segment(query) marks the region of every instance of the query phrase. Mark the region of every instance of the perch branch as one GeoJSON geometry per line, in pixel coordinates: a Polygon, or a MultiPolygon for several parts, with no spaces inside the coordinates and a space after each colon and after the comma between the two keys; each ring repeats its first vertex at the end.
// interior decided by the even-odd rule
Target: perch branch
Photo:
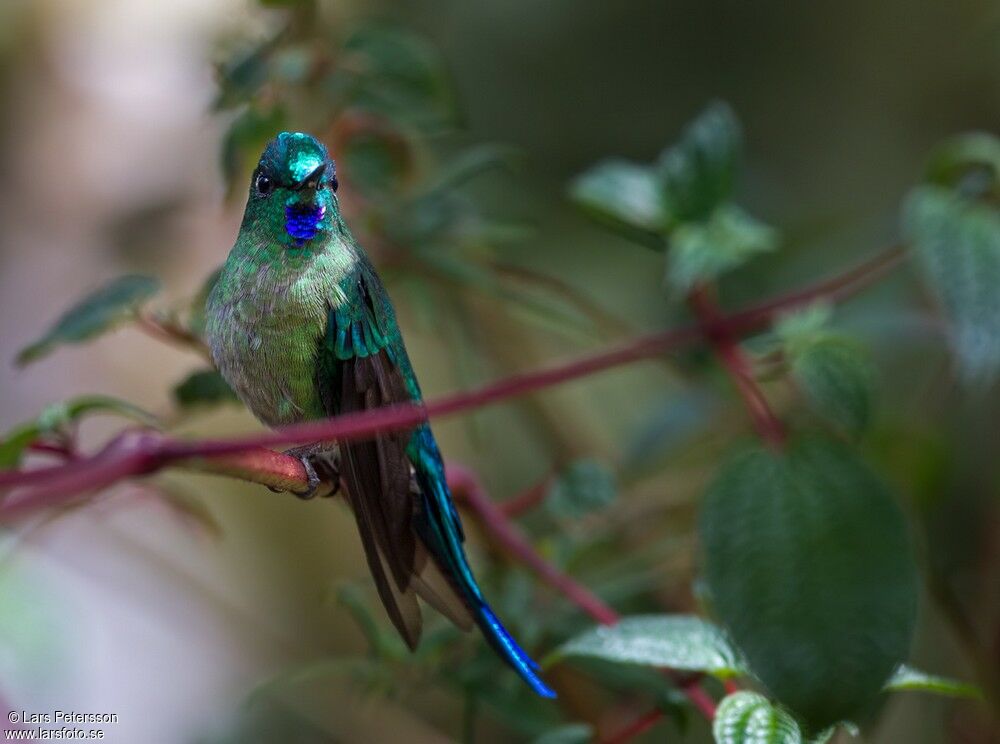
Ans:
{"type": "Polygon", "coordinates": [[[96,454],[67,464],[30,470],[0,472],[0,492],[19,488],[0,504],[0,521],[6,521],[34,510],[62,503],[81,493],[104,488],[129,475],[144,475],[181,462],[185,467],[239,477],[255,482],[296,491],[305,489],[305,474],[297,460],[262,449],[287,444],[306,444],[318,441],[363,439],[379,432],[408,429],[432,417],[438,417],[474,409],[691,345],[710,335],[724,333],[737,337],[767,326],[776,316],[813,302],[842,300],[860,291],[900,262],[905,253],[898,245],[839,276],[735,313],[646,335],[623,345],[564,364],[512,376],[484,386],[437,399],[424,405],[406,404],[294,425],[270,432],[229,439],[202,441],[181,441],[151,432],[125,431],[96,454]]]}

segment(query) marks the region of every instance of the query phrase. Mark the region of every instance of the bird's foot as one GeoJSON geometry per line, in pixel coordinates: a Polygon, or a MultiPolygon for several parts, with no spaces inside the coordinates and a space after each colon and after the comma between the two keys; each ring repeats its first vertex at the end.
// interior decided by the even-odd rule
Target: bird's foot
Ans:
{"type": "Polygon", "coordinates": [[[299,498],[303,500],[308,500],[314,498],[318,488],[322,481],[316,471],[311,461],[310,456],[304,455],[299,458],[305,469],[308,480],[308,487],[306,491],[302,492],[292,492],[299,498]]]}
{"type": "MultiPolygon", "coordinates": [[[[305,469],[308,481],[308,488],[304,491],[292,491],[299,498],[305,500],[314,498],[322,485],[327,484],[331,487],[318,495],[325,497],[332,497],[338,493],[340,486],[339,459],[339,452],[335,445],[332,449],[327,445],[320,445],[314,444],[285,450],[285,454],[299,459],[305,469]]],[[[272,491],[281,492],[281,489],[271,488],[272,491]]]]}

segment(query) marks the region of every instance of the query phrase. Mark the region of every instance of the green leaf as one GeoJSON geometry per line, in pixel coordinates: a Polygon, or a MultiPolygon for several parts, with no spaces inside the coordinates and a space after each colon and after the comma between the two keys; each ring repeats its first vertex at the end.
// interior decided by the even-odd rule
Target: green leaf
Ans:
{"type": "Polygon", "coordinates": [[[608,160],[599,163],[575,179],[570,186],[570,197],[579,206],[596,219],[612,227],[622,227],[651,232],[659,232],[665,228],[667,222],[663,204],[663,196],[655,171],[650,167],[619,160],[608,160]]]}
{"type": "Polygon", "coordinates": [[[926,169],[926,179],[937,185],[956,188],[960,192],[968,196],[979,196],[991,193],[1000,197],[1000,138],[992,134],[984,132],[970,132],[947,140],[932,153],[926,169]]]}
{"type": "Polygon", "coordinates": [[[804,740],[798,724],[787,712],[774,706],[762,695],[747,691],[741,691],[729,695],[720,702],[713,723],[713,734],[717,744],[801,744],[804,740]]]}
{"type": "Polygon", "coordinates": [[[773,250],[777,242],[776,232],[734,205],[723,205],[712,213],[706,222],[692,222],[679,224],[670,234],[667,267],[667,281],[670,286],[680,292],[687,293],[697,284],[713,280],[725,272],[738,267],[756,255],[773,250]]]}
{"type": "Polygon", "coordinates": [[[667,211],[673,220],[680,222],[705,220],[731,196],[737,163],[742,148],[742,136],[739,122],[730,107],[722,102],[713,102],[686,129],[679,142],[661,155],[659,163],[659,177],[663,187],[667,211]]]}
{"type": "Polygon", "coordinates": [[[604,465],[594,460],[581,459],[569,465],[553,484],[544,502],[549,510],[558,516],[577,517],[605,508],[615,501],[617,489],[613,473],[604,465]]]}
{"type": "Polygon", "coordinates": [[[22,365],[35,361],[48,353],[57,345],[79,343],[97,336],[132,318],[140,306],[160,290],[160,282],[155,278],[139,275],[126,275],[115,280],[89,295],[63,313],[43,337],[20,352],[17,358],[17,364],[22,365]]]}
{"type": "Polygon", "coordinates": [[[536,738],[533,744],[582,744],[593,741],[595,732],[591,725],[583,723],[571,723],[553,729],[536,738]]]}
{"type": "Polygon", "coordinates": [[[923,672],[904,664],[899,666],[886,683],[884,690],[889,691],[923,691],[953,697],[982,698],[982,693],[976,686],[956,680],[923,672]]]}
{"type": "Polygon", "coordinates": [[[9,432],[0,442],[0,470],[17,468],[20,464],[27,447],[39,437],[41,432],[36,422],[32,422],[18,426],[9,432]]]}
{"type": "Polygon", "coordinates": [[[1000,285],[1000,211],[986,204],[970,201],[949,190],[936,186],[924,186],[913,191],[904,205],[903,229],[914,246],[923,273],[935,291],[951,322],[951,343],[956,354],[960,373],[965,383],[985,386],[994,381],[1000,373],[1000,285]]]}
{"type": "Polygon", "coordinates": [[[827,744],[834,736],[839,728],[843,729],[846,734],[851,737],[860,737],[860,730],[858,726],[852,722],[848,721],[840,721],[838,724],[828,727],[809,740],[809,744],[827,744]]]}
{"type": "Polygon", "coordinates": [[[35,441],[46,435],[58,432],[77,420],[94,413],[115,415],[131,420],[148,427],[159,428],[161,423],[155,415],[133,404],[110,396],[90,395],[50,404],[43,409],[35,420],[22,424],[10,432],[0,442],[0,468],[12,468],[18,466],[27,447],[35,441]]]}
{"type": "Polygon", "coordinates": [[[700,520],[705,572],[714,608],[753,672],[782,704],[790,709],[814,731],[864,713],[877,699],[885,680],[906,656],[915,623],[917,581],[910,543],[903,517],[888,488],[843,442],[816,437],[790,442],[783,453],[757,448],[743,453],[725,465],[707,494],[700,520]]]}
{"type": "Polygon", "coordinates": [[[53,429],[58,425],[79,419],[84,416],[97,413],[114,415],[131,420],[144,426],[157,428],[162,424],[155,415],[129,402],[109,396],[99,395],[89,395],[75,398],[60,404],[52,404],[38,417],[44,428],[53,429]]]}
{"type": "Polygon", "coordinates": [[[543,663],[547,666],[565,658],[580,657],[596,658],[621,663],[660,667],[708,673],[722,678],[744,674],[746,670],[744,664],[722,630],[713,624],[693,615],[647,615],[626,617],[614,626],[597,626],[568,641],[551,654],[543,663]]]}
{"type": "Polygon", "coordinates": [[[792,374],[813,408],[833,425],[850,434],[857,435],[867,429],[871,418],[874,375],[874,369],[864,348],[853,339],[829,335],[801,345],[789,347],[792,374]]]}
{"type": "Polygon", "coordinates": [[[207,369],[194,372],[189,375],[173,389],[173,396],[176,404],[182,408],[189,408],[199,406],[211,406],[225,403],[238,402],[238,398],[220,374],[215,369],[207,369]]]}
{"type": "Polygon", "coordinates": [[[829,333],[828,327],[833,311],[831,306],[822,302],[817,302],[801,310],[782,315],[775,324],[775,332],[787,347],[800,344],[806,345],[829,333]]]}

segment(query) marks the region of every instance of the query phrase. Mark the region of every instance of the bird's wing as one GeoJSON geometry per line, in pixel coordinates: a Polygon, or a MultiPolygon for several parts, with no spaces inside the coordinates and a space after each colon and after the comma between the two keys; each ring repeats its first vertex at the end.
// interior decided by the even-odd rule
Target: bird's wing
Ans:
{"type": "MultiPolygon", "coordinates": [[[[508,662],[537,693],[550,698],[555,694],[538,676],[538,667],[510,635],[488,605],[471,570],[463,547],[464,535],[460,519],[449,490],[443,461],[430,427],[425,423],[417,427],[410,436],[408,450],[417,487],[413,523],[418,536],[418,550],[425,549],[430,559],[425,563],[434,570],[438,581],[431,586],[438,592],[431,595],[427,571],[421,574],[423,589],[418,583],[418,593],[464,629],[475,623],[499,655],[508,662]],[[449,609],[442,609],[440,601],[449,609]]],[[[420,399],[420,391],[398,332],[392,308],[379,281],[372,273],[371,278],[373,291],[370,306],[383,330],[392,329],[395,334],[393,361],[402,371],[412,398],[420,399]]]]}
{"type": "MultiPolygon", "coordinates": [[[[447,485],[443,461],[429,426],[425,423],[406,433],[380,435],[370,442],[341,444],[342,470],[354,508],[369,564],[391,619],[412,649],[420,633],[420,616],[414,592],[466,631],[477,624],[490,644],[538,694],[551,698],[555,694],[538,676],[538,667],[504,628],[483,597],[464,553],[462,526],[447,485]]],[[[410,366],[390,302],[374,270],[363,261],[355,285],[349,289],[357,295],[340,310],[332,310],[320,370],[320,392],[329,413],[365,410],[389,404],[420,399],[420,390],[410,366]]]]}
{"type": "MultiPolygon", "coordinates": [[[[418,643],[422,622],[416,594],[461,626],[471,626],[470,618],[462,600],[448,582],[440,580],[440,571],[416,535],[414,521],[420,518],[423,500],[411,483],[411,462],[407,454],[410,431],[379,434],[373,440],[341,442],[341,469],[368,562],[380,597],[393,623],[411,649],[418,643]]],[[[394,328],[388,328],[382,310],[372,298],[372,290],[381,291],[381,286],[369,286],[378,280],[362,270],[354,285],[346,288],[349,301],[329,309],[327,330],[320,345],[317,367],[317,388],[328,415],[368,410],[409,401],[416,397],[398,363],[396,344],[392,344],[394,328]]]]}

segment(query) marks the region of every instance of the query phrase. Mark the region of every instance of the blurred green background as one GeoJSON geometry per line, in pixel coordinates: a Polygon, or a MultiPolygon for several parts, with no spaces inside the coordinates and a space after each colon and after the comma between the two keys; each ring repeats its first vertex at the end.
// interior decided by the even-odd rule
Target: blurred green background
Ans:
{"type": "MultiPolygon", "coordinates": [[[[565,198],[568,181],[595,162],[611,155],[650,161],[710,99],[725,98],[741,116],[747,144],[739,201],[782,232],[781,248],[723,281],[722,301],[730,308],[825,275],[896,240],[898,207],[934,144],[957,131],[995,128],[1000,118],[1000,5],[982,0],[949,2],[482,2],[323,2],[310,22],[334,39],[373,19],[423,35],[448,71],[458,113],[456,126],[414,129],[420,178],[434,178],[451,156],[478,142],[510,145],[509,163],[455,189],[482,217],[459,251],[504,286],[425,269],[444,253],[431,243],[417,256],[378,241],[394,203],[363,191],[364,158],[340,160],[346,211],[388,280],[424,392],[430,397],[586,351],[682,320],[684,309],[664,298],[662,258],[590,223],[565,198]]],[[[322,664],[366,649],[365,638],[342,600],[345,586],[374,608],[352,520],[342,504],[303,502],[219,478],[171,475],[117,488],[98,504],[6,534],[0,694],[18,710],[66,709],[119,713],[110,741],[314,741],[451,740],[474,727],[478,741],[530,740],[534,715],[486,706],[477,714],[446,686],[422,684],[441,655],[382,664],[377,674],[327,669],[322,664]],[[201,507],[168,508],[159,488],[201,507]],[[245,705],[247,695],[266,682],[263,705],[245,705]]],[[[243,207],[243,171],[228,199],[219,156],[239,108],[215,112],[216,72],[283,26],[286,11],[241,0],[176,0],[168,4],[102,0],[6,0],[0,7],[0,161],[0,430],[7,430],[54,400],[99,391],[165,412],[171,386],[200,365],[197,358],[128,329],[18,371],[11,362],[72,300],[126,270],[157,275],[177,302],[194,293],[232,245],[243,207]]],[[[542,551],[623,610],[695,610],[694,508],[720,453],[750,433],[743,411],[706,353],[692,352],[669,362],[643,363],[434,426],[446,458],[476,468],[495,499],[507,498],[582,459],[614,473],[619,488],[613,507],[577,517],[549,510],[524,521],[542,551]]],[[[928,578],[914,658],[926,669],[970,679],[995,674],[1000,645],[1000,543],[998,533],[1000,398],[995,391],[971,399],[957,389],[928,297],[906,268],[842,310],[837,320],[871,344],[880,370],[878,414],[864,451],[901,487],[928,578]]],[[[528,645],[545,650],[589,622],[519,568],[512,568],[471,528],[472,559],[499,607],[528,645]]],[[[893,698],[867,736],[877,742],[989,742],[985,709],[973,703],[902,694],[893,698]]],[[[538,713],[539,728],[580,719],[610,732],[638,711],[600,688],[601,671],[562,670],[576,684],[557,715],[538,713]]],[[[259,425],[235,406],[186,417],[176,431],[208,435],[250,431],[259,425]]],[[[286,126],[321,128],[324,108],[303,96],[286,105],[286,126]]],[[[670,721],[648,739],[708,741],[703,721],[670,721]]],[[[448,668],[498,673],[475,639],[469,639],[448,668]]],[[[117,424],[97,419],[82,429],[84,443],[98,444],[117,424]]],[[[779,411],[794,407],[793,394],[780,383],[768,388],[779,411]]],[[[497,681],[517,708],[516,679],[497,681]]]]}

